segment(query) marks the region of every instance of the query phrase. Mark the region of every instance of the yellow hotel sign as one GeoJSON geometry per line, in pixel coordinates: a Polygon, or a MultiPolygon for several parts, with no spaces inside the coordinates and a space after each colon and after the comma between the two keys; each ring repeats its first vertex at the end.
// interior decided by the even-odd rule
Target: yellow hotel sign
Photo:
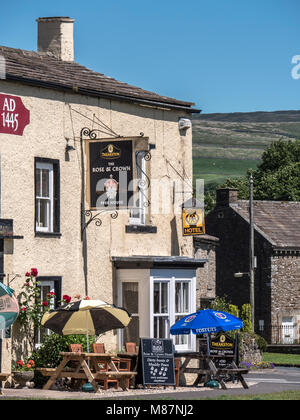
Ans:
{"type": "Polygon", "coordinates": [[[205,234],[204,217],[204,212],[201,208],[197,208],[189,209],[183,208],[182,211],[183,236],[190,236],[194,235],[205,234]]]}

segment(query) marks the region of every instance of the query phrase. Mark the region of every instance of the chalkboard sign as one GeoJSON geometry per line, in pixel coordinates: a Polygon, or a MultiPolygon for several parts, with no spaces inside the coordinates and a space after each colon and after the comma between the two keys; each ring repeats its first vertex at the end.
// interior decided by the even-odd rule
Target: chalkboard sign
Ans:
{"type": "Polygon", "coordinates": [[[138,359],[138,374],[136,380],[136,384],[142,383],[144,385],[175,385],[174,360],[174,354],[173,341],[169,339],[161,339],[141,338],[140,341],[138,359]]]}

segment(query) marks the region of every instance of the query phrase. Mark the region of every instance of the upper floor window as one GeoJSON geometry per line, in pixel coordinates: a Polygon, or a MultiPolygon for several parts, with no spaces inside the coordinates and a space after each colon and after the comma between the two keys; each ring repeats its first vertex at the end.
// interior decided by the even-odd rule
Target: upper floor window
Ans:
{"type": "Polygon", "coordinates": [[[138,191],[135,195],[135,199],[134,208],[130,210],[130,214],[129,223],[137,225],[145,225],[146,221],[146,210],[148,203],[147,191],[148,187],[148,179],[146,173],[146,162],[145,157],[146,151],[138,151],[136,154],[136,165],[137,183],[137,187],[138,191]]]}
{"type": "Polygon", "coordinates": [[[59,166],[58,161],[47,159],[42,159],[36,158],[35,163],[35,228],[36,232],[47,233],[58,233],[60,229],[59,228],[59,166]]]}

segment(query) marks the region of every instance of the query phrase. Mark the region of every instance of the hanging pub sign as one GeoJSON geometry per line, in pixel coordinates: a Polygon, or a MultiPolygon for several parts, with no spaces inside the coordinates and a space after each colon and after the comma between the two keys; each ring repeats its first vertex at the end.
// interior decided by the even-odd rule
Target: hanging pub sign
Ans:
{"type": "Polygon", "coordinates": [[[183,236],[191,236],[195,235],[204,234],[205,233],[204,218],[204,212],[202,208],[183,208],[182,211],[182,220],[183,232],[183,236]]]}
{"type": "Polygon", "coordinates": [[[25,128],[30,122],[30,112],[24,105],[20,97],[13,96],[4,94],[0,94],[0,133],[17,135],[22,136],[25,128]]]}
{"type": "Polygon", "coordinates": [[[90,198],[90,209],[119,208],[126,208],[130,207],[134,191],[132,186],[133,182],[133,141],[129,139],[123,140],[108,139],[106,140],[95,140],[88,142],[89,176],[89,190],[88,194],[90,198]]]}

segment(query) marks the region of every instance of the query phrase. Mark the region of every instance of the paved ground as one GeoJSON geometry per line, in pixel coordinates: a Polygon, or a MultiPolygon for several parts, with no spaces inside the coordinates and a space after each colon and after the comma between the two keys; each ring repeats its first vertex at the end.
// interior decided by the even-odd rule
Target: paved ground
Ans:
{"type": "Polygon", "coordinates": [[[165,389],[161,388],[156,388],[141,390],[130,390],[126,392],[114,390],[104,391],[99,394],[94,393],[74,392],[65,392],[52,390],[48,391],[37,389],[2,389],[3,393],[0,397],[3,400],[12,398],[19,399],[27,398],[48,399],[57,399],[61,400],[68,399],[76,400],[83,399],[108,399],[114,401],[138,399],[141,400],[152,400],[164,398],[168,399],[181,400],[194,399],[206,397],[214,398],[221,395],[235,394],[250,395],[277,392],[291,390],[300,390],[300,368],[278,368],[271,371],[267,370],[252,372],[245,376],[250,389],[245,389],[239,384],[227,384],[231,387],[227,390],[206,388],[201,385],[197,388],[193,387],[180,387],[175,390],[171,386],[165,389]]]}

